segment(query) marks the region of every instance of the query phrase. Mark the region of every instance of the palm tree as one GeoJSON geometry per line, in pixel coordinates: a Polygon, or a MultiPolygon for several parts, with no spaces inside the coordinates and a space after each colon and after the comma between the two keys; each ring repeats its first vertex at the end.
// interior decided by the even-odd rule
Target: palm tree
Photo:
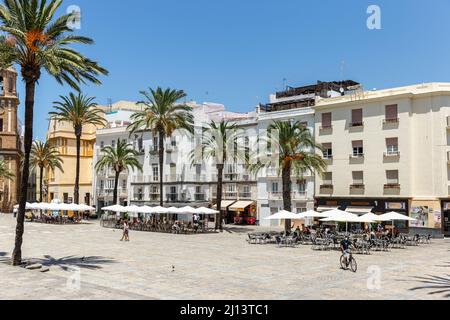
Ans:
{"type": "MultiPolygon", "coordinates": [[[[4,182],[6,180],[12,180],[16,177],[15,176],[12,171],[8,168],[6,163],[2,160],[0,160],[0,181],[4,182]]],[[[7,205],[7,200],[5,197],[4,202],[5,207],[7,205]]]]}
{"type": "Polygon", "coordinates": [[[34,141],[31,151],[30,166],[31,170],[35,170],[39,169],[40,175],[39,181],[40,189],[40,202],[43,203],[43,180],[44,170],[54,170],[58,169],[64,172],[62,165],[63,161],[58,150],[49,143],[48,141],[44,143],[40,141],[34,141]]]}
{"type": "Polygon", "coordinates": [[[56,111],[49,113],[55,121],[62,122],[67,122],[73,124],[74,132],[76,139],[76,172],[74,192],[74,203],[79,205],[79,191],[80,167],[81,135],[82,137],[83,126],[87,125],[104,126],[106,122],[102,115],[102,111],[98,109],[93,97],[87,97],[80,93],[76,95],[74,93],[70,93],[68,97],[60,95],[61,101],[54,102],[56,111]]]}
{"type": "Polygon", "coordinates": [[[238,146],[237,142],[238,136],[236,124],[228,121],[222,121],[218,123],[212,121],[205,129],[204,127],[200,148],[191,152],[191,165],[195,165],[204,160],[213,160],[215,163],[217,171],[217,209],[219,212],[218,218],[216,222],[216,229],[223,230],[222,222],[223,218],[221,209],[223,194],[223,174],[226,162],[234,162],[238,157],[238,146]]]}
{"type": "Polygon", "coordinates": [[[120,174],[127,169],[136,169],[142,171],[142,166],[137,158],[139,153],[133,149],[132,145],[127,143],[125,140],[120,140],[120,138],[115,148],[108,146],[102,149],[101,151],[103,155],[101,159],[97,163],[95,167],[97,172],[103,171],[104,169],[111,168],[115,171],[115,182],[114,187],[113,200],[114,204],[118,204],[118,186],[120,174]]]}
{"type": "Polygon", "coordinates": [[[33,138],[33,116],[36,86],[41,77],[42,69],[55,79],[60,84],[66,84],[79,91],[79,84],[89,82],[100,84],[98,76],[102,74],[107,75],[107,71],[96,63],[70,47],[73,44],[92,44],[93,42],[90,38],[74,35],[69,27],[73,14],[65,14],[55,19],[55,13],[62,4],[62,0],[4,0],[0,7],[0,48],[0,68],[7,68],[16,64],[21,67],[21,73],[25,86],[25,117],[24,158],[23,173],[21,177],[20,197],[16,231],[15,246],[12,258],[14,266],[20,265],[22,256],[21,250],[23,239],[26,202],[28,186],[30,155],[33,138]]]}
{"type": "Polygon", "coordinates": [[[159,165],[160,201],[160,206],[164,205],[163,195],[164,157],[165,150],[164,145],[166,137],[170,138],[176,130],[185,130],[192,134],[193,130],[193,122],[192,107],[178,102],[187,96],[182,90],[163,89],[159,87],[155,90],[149,87],[149,91],[143,91],[139,92],[143,95],[144,100],[137,103],[144,106],[144,110],[134,113],[131,117],[132,123],[128,128],[130,135],[138,131],[144,130],[150,130],[155,137],[158,136],[159,158],[159,165]]]}
{"type": "MultiPolygon", "coordinates": [[[[309,172],[313,174],[317,173],[322,175],[325,171],[327,165],[321,156],[315,152],[317,149],[322,150],[321,146],[315,142],[310,130],[301,122],[281,121],[275,121],[268,127],[269,137],[268,145],[271,144],[271,148],[275,149],[278,148],[277,153],[277,157],[268,157],[265,162],[257,161],[248,165],[249,170],[256,173],[263,168],[279,168],[279,173],[282,178],[282,189],[284,210],[292,212],[292,176],[302,177],[305,173],[309,172]]],[[[288,234],[291,230],[291,220],[285,221],[285,230],[288,234]]]]}

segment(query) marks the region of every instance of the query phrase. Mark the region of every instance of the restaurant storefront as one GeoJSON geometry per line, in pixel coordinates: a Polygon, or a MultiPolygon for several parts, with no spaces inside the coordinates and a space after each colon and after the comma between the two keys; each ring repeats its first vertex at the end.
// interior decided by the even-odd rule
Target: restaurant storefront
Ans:
{"type": "MultiPolygon", "coordinates": [[[[236,203],[236,201],[234,200],[222,200],[221,204],[221,208],[220,210],[222,214],[222,216],[226,224],[230,224],[235,222],[231,219],[230,209],[229,211],[229,209],[232,205],[236,203]]],[[[217,210],[217,204],[213,206],[214,211],[215,210],[217,210]]]]}
{"type": "Polygon", "coordinates": [[[234,224],[243,225],[255,225],[257,220],[257,212],[256,203],[252,201],[239,201],[230,206],[229,208],[230,220],[231,216],[234,224]]]}
{"type": "MultiPolygon", "coordinates": [[[[324,198],[316,198],[316,211],[321,212],[336,209],[338,209],[359,215],[363,215],[370,212],[381,215],[393,211],[409,216],[409,199],[358,199],[338,198],[334,199],[324,198]]],[[[397,228],[404,231],[408,231],[408,222],[396,221],[395,224],[397,228]]]]}
{"type": "Polygon", "coordinates": [[[417,199],[411,199],[411,200],[409,205],[410,209],[409,213],[410,217],[415,219],[418,221],[410,222],[410,233],[423,234],[429,234],[433,236],[442,236],[442,231],[443,227],[442,223],[443,213],[441,200],[437,199],[417,199]]]}

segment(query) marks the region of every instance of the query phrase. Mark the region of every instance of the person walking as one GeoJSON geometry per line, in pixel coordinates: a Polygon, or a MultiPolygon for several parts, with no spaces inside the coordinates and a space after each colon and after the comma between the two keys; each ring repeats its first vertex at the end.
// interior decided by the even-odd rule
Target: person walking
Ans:
{"type": "Polygon", "coordinates": [[[124,239],[127,243],[128,242],[130,241],[129,236],[129,225],[127,221],[125,221],[123,227],[123,235],[121,240],[119,241],[124,241],[124,239]]]}

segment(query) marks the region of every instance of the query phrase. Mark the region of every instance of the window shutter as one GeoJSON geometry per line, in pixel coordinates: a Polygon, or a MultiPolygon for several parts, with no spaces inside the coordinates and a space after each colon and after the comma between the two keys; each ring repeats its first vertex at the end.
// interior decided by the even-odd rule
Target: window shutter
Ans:
{"type": "Polygon", "coordinates": [[[389,120],[394,120],[398,119],[398,105],[389,105],[387,106],[386,107],[386,119],[389,120]]]}

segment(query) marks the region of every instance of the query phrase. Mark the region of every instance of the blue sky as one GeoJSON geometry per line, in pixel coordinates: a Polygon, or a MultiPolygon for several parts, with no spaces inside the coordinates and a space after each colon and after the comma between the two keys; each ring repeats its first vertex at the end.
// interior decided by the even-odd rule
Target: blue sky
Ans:
{"type": "MultiPolygon", "coordinates": [[[[291,87],[319,81],[353,79],[362,83],[366,89],[382,88],[434,81],[450,81],[450,0],[425,0],[345,0],[302,1],[298,0],[201,0],[179,1],[130,0],[126,1],[88,0],[66,1],[63,9],[75,3],[82,9],[82,29],[76,32],[91,37],[97,42],[94,46],[79,48],[83,53],[98,61],[111,72],[108,78],[103,78],[103,85],[84,87],[85,93],[97,97],[98,104],[106,104],[108,100],[139,100],[139,91],[148,87],[162,86],[186,90],[190,98],[199,102],[208,101],[223,103],[229,110],[246,112],[254,109],[258,102],[266,102],[269,94],[283,88],[283,78],[291,87]],[[380,5],[382,12],[382,30],[370,30],[366,27],[367,7],[371,4],[380,5]]],[[[37,90],[35,120],[35,137],[43,139],[47,128],[47,114],[59,95],[68,93],[70,89],[59,85],[44,74],[37,90]]],[[[22,107],[24,98],[23,83],[19,83],[22,107]]]]}

